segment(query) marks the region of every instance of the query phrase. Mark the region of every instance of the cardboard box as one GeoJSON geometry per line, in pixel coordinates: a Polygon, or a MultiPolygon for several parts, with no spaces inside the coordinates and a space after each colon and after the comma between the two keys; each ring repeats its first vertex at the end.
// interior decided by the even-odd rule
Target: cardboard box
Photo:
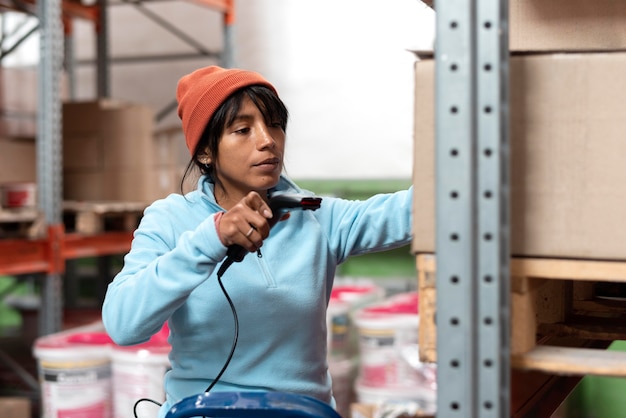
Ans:
{"type": "Polygon", "coordinates": [[[4,138],[0,137],[0,183],[27,182],[36,182],[36,150],[34,138],[4,138]]]}
{"type": "Polygon", "coordinates": [[[2,411],[2,418],[31,418],[31,404],[29,399],[22,397],[0,397],[0,411],[2,411]]]}
{"type": "MultiPolygon", "coordinates": [[[[552,52],[563,51],[597,51],[620,50],[626,49],[626,2],[618,0],[513,0],[509,2],[509,45],[511,51],[548,51],[552,52]]],[[[425,4],[436,9],[436,4],[431,0],[423,0],[425,4]]]]}
{"type": "Polygon", "coordinates": [[[64,199],[82,201],[110,201],[143,202],[148,204],[171,193],[180,193],[180,182],[182,174],[180,168],[172,166],[161,166],[157,167],[126,168],[107,170],[73,170],[64,174],[64,199]]]}
{"type": "Polygon", "coordinates": [[[154,125],[154,115],[152,109],[144,105],[107,99],[102,99],[94,101],[65,103],[63,107],[63,158],[64,200],[130,201],[150,203],[155,200],[180,191],[180,182],[184,166],[190,158],[180,131],[172,129],[155,132],[154,125]]]}
{"type": "Polygon", "coordinates": [[[381,417],[392,418],[435,418],[434,414],[418,410],[416,403],[408,401],[403,406],[403,402],[397,401],[390,401],[388,404],[384,402],[373,403],[359,402],[351,404],[350,414],[350,418],[377,418],[381,417]]]}
{"type": "MultiPolygon", "coordinates": [[[[513,56],[510,63],[511,227],[511,250],[513,255],[600,259],[626,259],[626,152],[626,120],[623,109],[623,101],[626,96],[626,53],[587,53],[526,56],[513,56]]],[[[434,252],[435,246],[434,61],[424,60],[416,63],[416,78],[414,176],[415,192],[413,253],[434,252]]]]}
{"type": "Polygon", "coordinates": [[[154,125],[154,114],[151,108],[144,105],[106,99],[89,102],[69,102],[63,104],[63,162],[65,170],[80,169],[93,169],[104,170],[114,168],[125,168],[142,167],[158,164],[154,159],[152,146],[154,125]]]}
{"type": "Polygon", "coordinates": [[[622,50],[626,48],[626,2],[619,0],[512,0],[509,5],[509,20],[510,30],[509,43],[511,51],[597,51],[622,50]]]}
{"type": "Polygon", "coordinates": [[[37,119],[37,68],[0,67],[0,136],[10,137],[19,136],[28,136],[33,137],[36,135],[37,119]]]}
{"type": "MultiPolygon", "coordinates": [[[[20,67],[0,67],[0,136],[12,137],[17,136],[25,136],[32,137],[36,136],[37,128],[38,94],[38,66],[20,67]]],[[[59,93],[62,99],[68,96],[68,89],[67,76],[63,72],[60,77],[59,93]]]]}
{"type": "Polygon", "coordinates": [[[36,124],[37,126],[36,112],[32,112],[14,111],[0,108],[0,136],[13,137],[35,137],[37,129],[36,124]]]}

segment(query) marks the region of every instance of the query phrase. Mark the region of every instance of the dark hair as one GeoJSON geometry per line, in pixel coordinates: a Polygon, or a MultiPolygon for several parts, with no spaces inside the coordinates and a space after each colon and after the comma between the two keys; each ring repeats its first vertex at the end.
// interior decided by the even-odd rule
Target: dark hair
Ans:
{"type": "Polygon", "coordinates": [[[202,175],[207,175],[214,182],[218,181],[215,171],[214,164],[204,164],[199,161],[199,157],[207,148],[212,157],[217,156],[220,139],[225,129],[233,123],[241,107],[244,97],[248,96],[258,108],[263,116],[266,124],[271,125],[278,122],[285,133],[288,120],[288,111],[282,100],[269,88],[259,85],[251,85],[238,90],[226,99],[215,112],[205,128],[183,175],[180,187],[183,194],[185,180],[196,166],[202,175]]]}

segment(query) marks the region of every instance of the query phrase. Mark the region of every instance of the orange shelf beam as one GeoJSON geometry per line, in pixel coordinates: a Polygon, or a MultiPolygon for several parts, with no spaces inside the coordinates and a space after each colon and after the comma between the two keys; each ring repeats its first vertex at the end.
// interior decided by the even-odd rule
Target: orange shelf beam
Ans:
{"type": "MultiPolygon", "coordinates": [[[[99,17],[99,6],[95,5],[84,5],[77,1],[67,0],[62,0],[62,12],[63,16],[71,18],[78,18],[88,20],[93,22],[97,22],[99,17]]],[[[23,0],[19,8],[14,0],[0,0],[0,8],[17,11],[23,11],[25,10],[36,15],[36,0],[23,0]]]]}
{"type": "Polygon", "coordinates": [[[99,235],[89,236],[85,236],[78,234],[67,234],[64,239],[63,258],[70,259],[101,256],[105,255],[126,254],[130,249],[131,243],[133,236],[133,232],[107,232],[99,235]]]}
{"type": "Polygon", "coordinates": [[[0,240],[0,275],[17,275],[33,273],[63,273],[65,269],[65,260],[108,255],[124,254],[129,251],[132,240],[132,232],[107,232],[99,235],[85,236],[78,234],[63,234],[63,225],[49,227],[48,237],[44,239],[31,240],[19,239],[8,239],[0,240]]]}
{"type": "Polygon", "coordinates": [[[210,8],[224,14],[224,22],[228,25],[233,24],[235,19],[235,11],[234,0],[186,0],[189,2],[197,4],[201,6],[210,8]]]}
{"type": "Polygon", "coordinates": [[[225,0],[186,0],[198,4],[202,6],[208,7],[221,12],[226,12],[230,10],[232,6],[231,1],[225,0]]]}
{"type": "Polygon", "coordinates": [[[0,274],[7,275],[12,275],[49,272],[51,263],[48,256],[49,250],[49,244],[48,240],[29,240],[8,239],[4,240],[0,240],[0,274]]]}

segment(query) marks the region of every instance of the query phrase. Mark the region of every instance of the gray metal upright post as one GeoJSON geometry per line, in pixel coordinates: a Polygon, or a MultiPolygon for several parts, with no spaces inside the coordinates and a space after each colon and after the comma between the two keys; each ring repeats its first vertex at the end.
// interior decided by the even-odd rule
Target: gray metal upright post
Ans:
{"type": "Polygon", "coordinates": [[[74,47],[74,40],[72,34],[67,34],[64,38],[64,68],[67,75],[68,95],[70,100],[75,100],[77,93],[75,64],[74,47]]]}
{"type": "MultiPolygon", "coordinates": [[[[37,163],[38,205],[44,214],[47,225],[57,225],[62,223],[61,205],[62,189],[61,169],[62,165],[60,79],[63,62],[63,36],[60,0],[42,0],[37,3],[41,31],[40,44],[40,56],[38,82],[38,109],[36,149],[37,155],[37,163]]],[[[41,336],[61,330],[62,302],[62,279],[59,273],[50,273],[43,282],[39,320],[39,332],[41,336]]]]}
{"type": "Polygon", "coordinates": [[[232,68],[235,66],[234,49],[233,45],[234,29],[233,25],[225,24],[223,30],[223,34],[224,38],[223,47],[221,54],[221,65],[226,68],[232,68]]]}
{"type": "Polygon", "coordinates": [[[111,93],[110,82],[110,72],[108,42],[108,12],[107,8],[108,4],[107,0],[97,0],[97,3],[99,10],[98,20],[96,30],[96,47],[97,57],[96,61],[97,95],[98,98],[103,98],[110,97],[111,93]]]}
{"type": "Polygon", "coordinates": [[[437,18],[436,59],[436,197],[437,312],[438,417],[481,418],[510,416],[509,299],[510,285],[509,270],[508,97],[508,0],[444,0],[436,3],[437,18]]]}

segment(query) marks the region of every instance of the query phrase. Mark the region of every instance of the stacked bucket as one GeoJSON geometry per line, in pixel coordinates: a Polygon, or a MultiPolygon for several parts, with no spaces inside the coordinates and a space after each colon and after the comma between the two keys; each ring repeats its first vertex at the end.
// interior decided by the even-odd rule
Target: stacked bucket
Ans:
{"type": "MultiPolygon", "coordinates": [[[[130,347],[120,347],[113,343],[101,326],[97,325],[38,338],[34,345],[34,354],[38,361],[42,400],[42,418],[125,418],[132,417],[135,403],[138,399],[147,398],[162,403],[165,397],[163,389],[163,381],[165,373],[169,367],[168,353],[170,348],[166,340],[168,331],[166,326],[147,343],[130,347]]],[[[157,406],[152,404],[137,406],[138,418],[156,415],[157,406]]]]}
{"type": "Polygon", "coordinates": [[[328,357],[329,369],[333,382],[333,392],[337,405],[337,411],[344,417],[348,417],[350,413],[350,404],[355,401],[354,386],[359,359],[358,354],[358,336],[353,321],[354,312],[363,307],[384,299],[384,289],[368,281],[355,279],[351,280],[344,279],[343,281],[338,281],[333,288],[327,312],[328,344],[328,357]]]}
{"type": "Polygon", "coordinates": [[[419,315],[418,310],[418,294],[414,292],[407,292],[386,298],[382,301],[360,309],[354,315],[354,320],[358,333],[360,359],[355,387],[357,401],[365,404],[401,403],[412,404],[424,413],[434,413],[436,409],[436,370],[434,365],[421,363],[419,359],[418,340],[419,315]]]}

